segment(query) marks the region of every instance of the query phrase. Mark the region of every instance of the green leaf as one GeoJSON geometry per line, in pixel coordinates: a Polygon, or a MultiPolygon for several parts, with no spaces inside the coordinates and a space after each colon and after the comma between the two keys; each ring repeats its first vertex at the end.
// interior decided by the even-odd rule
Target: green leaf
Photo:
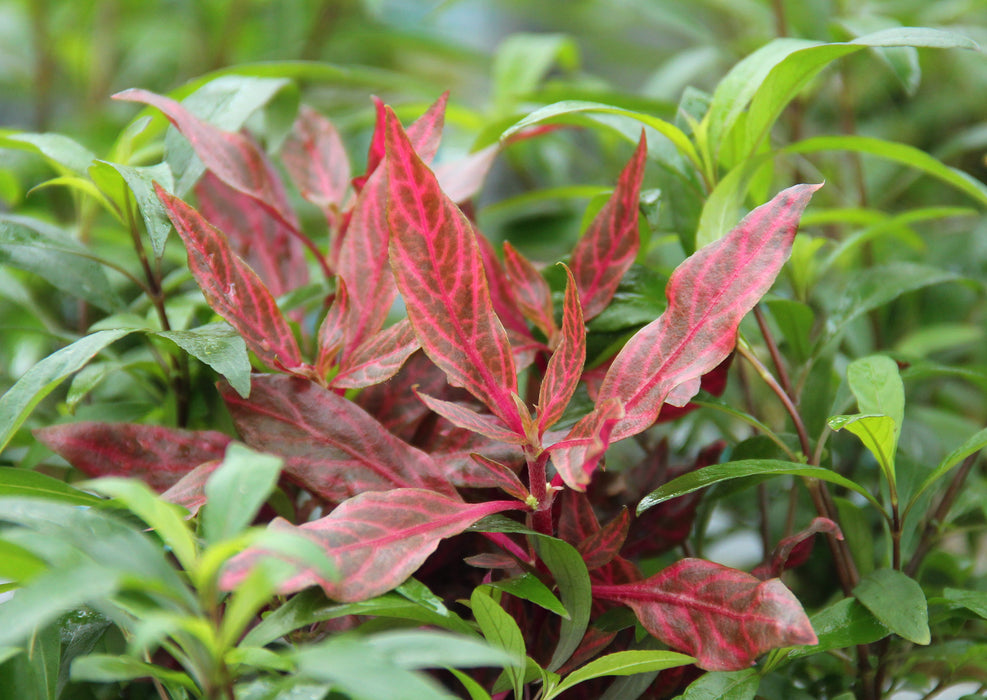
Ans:
{"type": "Polygon", "coordinates": [[[84,300],[105,311],[120,309],[122,304],[106,276],[104,267],[90,258],[91,252],[84,246],[54,226],[30,218],[5,215],[0,218],[0,265],[7,265],[35,274],[66,293],[84,300]]]}
{"type": "Polygon", "coordinates": [[[38,693],[36,697],[48,700],[57,700],[57,683],[59,674],[61,653],[60,632],[58,625],[51,624],[33,634],[27,649],[27,657],[35,680],[38,693]]]}
{"type": "Polygon", "coordinates": [[[917,644],[926,645],[930,643],[931,637],[928,620],[928,607],[924,592],[917,582],[903,573],[892,569],[878,569],[863,577],[853,592],[858,601],[891,631],[905,639],[917,644]]]}
{"type": "MultiPolygon", "coordinates": [[[[168,191],[174,190],[174,180],[170,169],[163,163],[148,167],[136,167],[103,161],[98,161],[89,168],[89,174],[100,188],[106,193],[112,196],[116,191],[129,189],[138,207],[151,243],[154,256],[159,259],[163,256],[166,242],[172,227],[163,206],[154,191],[153,183],[157,182],[168,191]]],[[[123,211],[129,205],[125,196],[116,200],[123,211]]]]}
{"type": "Polygon", "coordinates": [[[241,533],[253,520],[257,513],[277,484],[283,462],[280,457],[256,452],[235,441],[228,446],[222,465],[210,476],[205,485],[206,504],[203,508],[201,519],[203,534],[207,542],[214,543],[230,538],[241,533]]]}
{"type": "Polygon", "coordinates": [[[58,479],[33,471],[10,467],[0,467],[0,495],[7,496],[23,496],[48,499],[76,505],[96,505],[102,503],[102,499],[75,488],[58,479]]]}
{"type": "Polygon", "coordinates": [[[559,596],[570,616],[561,620],[559,642],[547,667],[548,671],[556,671],[571,657],[581,642],[588,626],[592,602],[591,581],[584,560],[575,548],[561,540],[545,536],[540,536],[533,539],[535,549],[539,557],[553,575],[559,590],[559,596]]]}
{"type": "Polygon", "coordinates": [[[40,154],[62,171],[69,171],[81,175],[85,174],[95,155],[77,142],[63,135],[51,133],[30,133],[7,130],[0,130],[0,146],[8,148],[30,151],[40,154]]]}
{"type": "Polygon", "coordinates": [[[913,494],[904,512],[904,518],[918,500],[920,496],[954,467],[969,456],[987,447],[987,427],[973,435],[942,460],[939,464],[923,481],[913,494]]]}
{"type": "Polygon", "coordinates": [[[768,300],[764,302],[778,326],[787,344],[790,355],[797,361],[803,361],[808,358],[811,347],[811,335],[815,320],[815,315],[810,306],[799,301],[778,298],[768,300]]]}
{"type": "Polygon", "coordinates": [[[232,327],[225,323],[214,323],[185,331],[157,331],[154,335],[168,339],[227,379],[232,387],[244,398],[249,397],[251,368],[245,342],[242,337],[232,327]]]}
{"type": "Polygon", "coordinates": [[[28,550],[11,542],[0,540],[0,578],[22,584],[27,582],[47,569],[44,561],[28,550]]]}
{"type": "Polygon", "coordinates": [[[679,700],[753,700],[757,692],[760,678],[755,669],[746,669],[741,671],[729,672],[712,672],[704,674],[688,686],[685,692],[679,696],[679,700]]]}
{"type": "Polygon", "coordinates": [[[0,452],[6,447],[10,440],[35,406],[69,375],[81,368],[93,357],[110,344],[132,332],[129,328],[96,332],[84,337],[52,354],[28,370],[0,399],[0,452]]]}
{"type": "Polygon", "coordinates": [[[477,638],[439,631],[423,630],[396,630],[377,634],[367,638],[368,645],[376,652],[401,668],[410,669],[434,669],[448,667],[493,667],[522,666],[523,662],[512,655],[477,638]]]}
{"type": "Polygon", "coordinates": [[[858,437],[867,449],[873,454],[892,489],[896,489],[896,478],[894,460],[894,453],[897,426],[891,417],[884,415],[858,415],[843,415],[831,417],[828,421],[828,425],[835,431],[846,429],[858,437]]]}
{"type": "Polygon", "coordinates": [[[107,477],[86,482],[87,487],[113,498],[144,521],[172,551],[185,569],[190,571],[194,568],[197,556],[197,547],[194,536],[185,518],[187,511],[181,507],[163,500],[144,483],[134,479],[107,477]]]}
{"type": "Polygon", "coordinates": [[[633,650],[612,653],[594,660],[569,674],[548,698],[557,695],[581,682],[604,676],[624,676],[653,671],[659,671],[696,662],[693,657],[670,651],[661,651],[633,650]]]}
{"type": "Polygon", "coordinates": [[[781,460],[751,459],[713,465],[694,471],[672,480],[649,494],[638,504],[637,513],[639,514],[660,503],[722,481],[745,477],[765,477],[781,475],[791,475],[818,479],[839,485],[856,492],[868,499],[874,506],[883,511],[879,502],[863,487],[829,469],[781,460]]]}
{"type": "Polygon", "coordinates": [[[491,700],[490,694],[478,683],[465,673],[453,668],[446,669],[455,676],[463,685],[466,690],[469,694],[470,700],[491,700]]]}
{"type": "Polygon", "coordinates": [[[887,636],[890,632],[870,611],[854,598],[844,598],[813,615],[810,620],[819,640],[817,645],[791,648],[786,655],[788,659],[795,659],[831,650],[847,648],[875,642],[887,636]]]}
{"type": "Polygon", "coordinates": [[[895,422],[895,448],[904,418],[904,388],[896,361],[881,354],[858,359],[850,363],[847,368],[847,380],[850,388],[857,400],[859,411],[865,414],[877,414],[890,417],[895,422]]]}
{"type": "Polygon", "coordinates": [[[496,111],[501,114],[510,112],[519,98],[535,90],[556,63],[565,69],[572,70],[579,66],[579,47],[570,37],[560,34],[540,34],[516,33],[509,36],[500,43],[493,58],[492,72],[496,111]]]}
{"type": "Polygon", "coordinates": [[[937,598],[929,602],[939,602],[943,601],[952,605],[962,607],[974,613],[987,621],[987,592],[974,590],[964,590],[946,587],[943,591],[941,599],[937,598]]]}
{"type": "Polygon", "coordinates": [[[487,585],[533,603],[566,619],[570,617],[565,608],[555,595],[533,574],[525,574],[519,577],[495,581],[487,585]]]}
{"type": "Polygon", "coordinates": [[[75,681],[98,683],[108,683],[133,680],[150,677],[166,682],[179,685],[193,692],[197,690],[197,686],[186,673],[166,669],[159,665],[144,662],[127,656],[103,654],[93,654],[73,660],[70,678],[75,681]]]}
{"type": "Polygon", "coordinates": [[[504,670],[510,679],[516,699],[522,697],[522,688],[524,681],[524,667],[526,655],[525,643],[521,631],[512,616],[493,600],[484,586],[479,586],[472,591],[470,602],[473,614],[485,639],[491,644],[507,652],[516,663],[504,670]]]}

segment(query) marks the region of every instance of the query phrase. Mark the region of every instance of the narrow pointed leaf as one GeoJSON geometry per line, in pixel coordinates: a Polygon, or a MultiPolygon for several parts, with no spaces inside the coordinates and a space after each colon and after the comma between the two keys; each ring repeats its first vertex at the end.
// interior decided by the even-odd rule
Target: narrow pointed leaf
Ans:
{"type": "Polygon", "coordinates": [[[338,353],[342,347],[345,340],[345,322],[350,313],[350,307],[348,289],[346,284],[342,277],[337,277],[335,297],[320,326],[318,334],[318,354],[315,367],[319,376],[324,377],[331,367],[333,367],[338,353]]]}
{"type": "Polygon", "coordinates": [[[532,263],[522,256],[509,242],[504,241],[504,264],[516,295],[518,304],[523,314],[549,339],[553,338],[557,331],[555,324],[551,289],[545,279],[532,263]]]}
{"type": "Polygon", "coordinates": [[[621,279],[633,263],[640,245],[638,229],[639,208],[638,203],[647,149],[646,138],[643,131],[637,148],[621,174],[613,194],[595,218],[574,249],[571,258],[572,271],[579,288],[585,318],[589,320],[596,316],[609,304],[621,279]]]}
{"type": "Polygon", "coordinates": [[[276,485],[281,471],[282,460],[272,455],[255,452],[239,443],[232,443],[228,448],[218,469],[211,474],[204,487],[207,503],[200,519],[203,536],[208,544],[213,544],[240,534],[250,524],[276,485]]]}
{"type": "Polygon", "coordinates": [[[475,587],[471,595],[470,606],[482,634],[490,644],[505,651],[516,662],[505,670],[505,674],[510,680],[515,697],[523,697],[524,667],[526,652],[524,637],[517,623],[511,615],[502,608],[500,604],[493,599],[484,587],[475,587]]]}
{"type": "Polygon", "coordinates": [[[701,668],[711,671],[733,671],[749,667],[759,655],[773,648],[816,643],[816,636],[801,606],[789,590],[777,579],[763,582],[746,573],[703,560],[685,559],[644,581],[614,586],[594,586],[594,596],[625,604],[632,608],[643,626],[653,635],[672,648],[694,656],[701,668]]]}
{"type": "Polygon", "coordinates": [[[511,395],[517,391],[517,378],[511,347],[504,329],[493,310],[482,261],[471,223],[441,191],[433,174],[415,153],[395,117],[390,114],[387,129],[388,218],[390,226],[390,257],[397,284],[405,301],[409,317],[426,353],[446,374],[451,384],[465,388],[482,401],[512,429],[521,432],[520,420],[511,395]]]}
{"type": "Polygon", "coordinates": [[[484,469],[488,477],[490,484],[502,489],[508,494],[516,498],[520,501],[524,501],[530,494],[515,472],[503,464],[478,453],[471,453],[471,458],[484,469]]]}
{"type": "Polygon", "coordinates": [[[512,444],[522,444],[526,441],[525,437],[510,429],[496,416],[488,414],[481,414],[461,404],[439,399],[420,393],[416,392],[421,401],[431,410],[457,426],[495,440],[512,444]]]}
{"type": "MultiPolygon", "coordinates": [[[[407,135],[413,147],[423,161],[429,163],[434,157],[438,149],[444,124],[445,112],[449,94],[447,90],[420,118],[407,128],[407,135]]],[[[387,108],[381,100],[373,97],[376,113],[376,124],[368,154],[366,175],[354,180],[354,185],[359,192],[386,156],[386,132],[387,108]]]]}
{"type": "Polygon", "coordinates": [[[90,506],[99,504],[102,500],[72,486],[59,479],[27,469],[11,467],[0,467],[0,496],[16,496],[48,499],[78,505],[90,506]]]}
{"type": "Polygon", "coordinates": [[[293,368],[302,365],[300,350],[293,334],[270,292],[253,270],[234,254],[225,235],[207,223],[201,215],[181,200],[158,187],[157,192],[165,206],[173,224],[185,243],[189,257],[189,266],[211,307],[240,332],[248,346],[266,365],[276,368],[293,368]]]}
{"type": "Polygon", "coordinates": [[[305,199],[322,208],[341,207],[351,176],[350,162],[338,131],[330,121],[308,106],[302,106],[292,130],[282,147],[281,156],[286,169],[305,199]]]}
{"type": "Polygon", "coordinates": [[[153,425],[119,423],[78,422],[47,427],[35,431],[36,438],[90,477],[115,476],[139,478],[156,490],[162,491],[172,486],[183,476],[202,463],[222,458],[231,437],[215,431],[192,431],[153,425]]]}
{"type": "Polygon", "coordinates": [[[586,352],[586,332],[577,284],[572,272],[565,268],[568,280],[565,293],[562,326],[558,344],[550,359],[540,386],[538,409],[538,435],[542,435],[562,417],[579,383],[585,362],[586,352]]]}
{"type": "Polygon", "coordinates": [[[800,532],[783,539],[773,550],[770,563],[756,568],[752,571],[753,575],[762,580],[780,577],[785,570],[797,567],[806,561],[812,550],[815,534],[824,533],[833,535],[839,540],[843,540],[843,535],[838,525],[832,520],[822,517],[813,518],[811,525],[800,532]]]}
{"type": "Polygon", "coordinates": [[[569,674],[555,690],[553,694],[558,694],[577,684],[595,678],[609,676],[624,676],[653,671],[658,671],[694,663],[695,659],[689,656],[670,651],[632,650],[608,654],[592,661],[569,674]]]}
{"type": "MultiPolygon", "coordinates": [[[[282,585],[282,593],[293,592],[318,583],[329,598],[343,602],[365,600],[395,588],[416,571],[443,539],[458,534],[483,517],[522,506],[514,500],[471,504],[430,491],[419,489],[397,489],[392,491],[361,494],[342,503],[327,517],[296,527],[277,519],[272,527],[297,531],[326,549],[326,555],[339,573],[338,580],[325,580],[309,569],[303,568],[282,585]]],[[[261,551],[250,550],[233,560],[222,577],[222,587],[232,589],[245,577],[258,557],[266,555],[261,551]]]]}
{"type": "Polygon", "coordinates": [[[587,567],[590,571],[602,567],[611,562],[621,549],[627,537],[630,524],[630,513],[625,507],[615,518],[585,540],[578,543],[577,549],[582,554],[587,567]]]}
{"type": "Polygon", "coordinates": [[[559,591],[559,596],[569,615],[569,618],[563,618],[560,625],[559,640],[546,670],[557,671],[570,658],[579,646],[587,630],[592,604],[591,582],[589,574],[581,555],[569,544],[553,537],[539,536],[532,541],[539,557],[552,574],[559,591]]]}
{"type": "Polygon", "coordinates": [[[905,512],[906,515],[920,496],[924,492],[964,459],[987,446],[987,427],[974,434],[943,459],[931,473],[926,477],[915,491],[905,512]]]}
{"type": "Polygon", "coordinates": [[[246,443],[255,449],[284,457],[286,475],[327,500],[338,501],[365,491],[382,491],[397,488],[429,489],[448,495],[455,494],[430,456],[395,437],[356,404],[307,380],[281,375],[255,375],[250,399],[243,399],[225,387],[222,392],[238,431],[246,443]]]}
{"type": "Polygon", "coordinates": [[[671,396],[682,403],[689,399],[685,394],[698,390],[700,378],[723,361],[734,348],[738,324],[769,288],[788,257],[801,213],[818,185],[798,185],[782,192],[769,203],[756,209],[725,237],[697,252],[675,270],[665,290],[670,304],[664,314],[632,337],[615,359],[600,389],[600,399],[616,398],[624,404],[626,415],[614,430],[613,440],[636,434],[650,426],[657,417],[662,403],[671,396]]]}
{"type": "Polygon", "coordinates": [[[337,375],[333,379],[330,385],[336,388],[362,388],[386,381],[395,375],[410,356],[420,348],[420,343],[407,319],[401,321],[369,338],[344,360],[337,375]]]}

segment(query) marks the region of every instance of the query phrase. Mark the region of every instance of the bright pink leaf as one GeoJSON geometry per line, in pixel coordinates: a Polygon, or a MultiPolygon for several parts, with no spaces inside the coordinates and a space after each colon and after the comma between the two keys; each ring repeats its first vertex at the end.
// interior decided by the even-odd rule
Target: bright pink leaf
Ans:
{"type": "Polygon", "coordinates": [[[554,339],[557,331],[555,322],[551,289],[545,279],[532,263],[519,253],[509,242],[505,241],[503,245],[504,249],[504,263],[522,313],[550,340],[554,339]]]}
{"type": "Polygon", "coordinates": [[[561,418],[578,386],[585,362],[586,350],[586,333],[577,285],[571,271],[566,267],[567,281],[564,302],[562,326],[555,351],[550,359],[540,387],[538,410],[538,431],[539,437],[561,418]]]}
{"type": "Polygon", "coordinates": [[[340,366],[339,372],[332,380],[330,385],[335,388],[362,388],[386,381],[395,375],[410,355],[421,346],[408,320],[404,319],[371,337],[346,358],[340,366]]]}
{"type": "Polygon", "coordinates": [[[589,320],[601,312],[610,302],[622,277],[634,262],[640,243],[638,228],[639,208],[638,200],[643,177],[647,143],[643,131],[639,144],[620,176],[613,194],[594,219],[574,249],[571,258],[571,267],[579,288],[585,319],[589,320]]]}
{"type": "Polygon", "coordinates": [[[345,341],[346,321],[350,312],[349,296],[346,283],[342,277],[337,277],[335,297],[320,326],[317,339],[318,345],[318,353],[315,367],[319,377],[325,377],[330,368],[334,366],[334,362],[345,341]]]}
{"type": "Polygon", "coordinates": [[[642,432],[654,422],[664,401],[684,405],[699,386],[700,378],[723,361],[734,348],[738,324],[770,287],[789,255],[800,217],[812,194],[821,185],[797,185],[782,192],[770,202],[756,209],[725,237],[698,251],[675,270],[665,290],[670,304],[664,314],[632,337],[614,360],[600,389],[599,400],[615,398],[623,403],[627,416],[615,427],[612,439],[617,440],[642,432]]]}
{"type": "Polygon", "coordinates": [[[502,144],[496,143],[456,161],[444,163],[435,168],[435,174],[443,190],[452,201],[458,203],[466,202],[478,193],[494,161],[502,148],[502,144]]]}
{"type": "Polygon", "coordinates": [[[816,635],[800,603],[779,580],[761,581],[746,573],[700,559],[684,559],[644,581],[613,586],[593,586],[593,596],[630,606],[647,631],[673,649],[695,656],[700,667],[709,671],[728,671],[749,668],[760,654],[775,648],[818,643],[816,635]]]}
{"type": "Polygon", "coordinates": [[[495,440],[512,444],[523,444],[528,441],[525,436],[507,427],[500,418],[494,415],[479,413],[459,403],[442,400],[416,392],[420,400],[431,410],[457,426],[495,440]]]}
{"type": "Polygon", "coordinates": [[[280,296],[308,282],[308,271],[301,242],[291,234],[291,230],[252,197],[228,186],[208,170],[199,181],[195,189],[200,211],[213,226],[226,233],[234,249],[257,273],[274,296],[280,296]]]}
{"type": "Polygon", "coordinates": [[[293,480],[328,501],[339,501],[364,491],[380,491],[398,488],[423,488],[454,496],[455,491],[443,477],[439,468],[430,456],[395,437],[356,404],[309,381],[283,375],[254,375],[250,399],[244,399],[226,385],[221,390],[238,431],[247,445],[285,458],[285,473],[293,480]]]}
{"type": "Polygon", "coordinates": [[[270,292],[257,275],[244,261],[234,254],[227,238],[222,232],[208,224],[200,214],[156,184],[156,192],[187,249],[190,269],[211,307],[240,333],[248,347],[269,367],[290,369],[302,366],[300,350],[292,331],[270,292]]]}
{"type": "Polygon", "coordinates": [[[773,551],[770,564],[759,566],[751,574],[762,580],[780,576],[785,570],[798,567],[806,561],[811,553],[816,535],[822,533],[834,535],[837,539],[842,540],[843,536],[839,526],[832,520],[822,517],[816,517],[807,528],[782,540],[773,551]]]}
{"type": "Polygon", "coordinates": [[[340,209],[351,178],[350,162],[337,129],[330,121],[308,106],[302,106],[291,132],[286,139],[281,150],[282,162],[304,198],[324,210],[340,209]]]}
{"type": "Polygon", "coordinates": [[[481,454],[473,453],[471,457],[480,469],[478,471],[483,473],[486,478],[477,477],[473,483],[474,487],[479,486],[479,482],[483,480],[484,486],[500,488],[508,494],[523,502],[530,494],[514,471],[507,466],[485,456],[481,454]]]}
{"type": "Polygon", "coordinates": [[[446,374],[451,384],[465,388],[483,402],[513,430],[521,435],[522,425],[512,396],[517,390],[517,378],[511,347],[504,328],[493,310],[482,261],[471,223],[442,192],[433,174],[415,153],[396,118],[391,113],[387,123],[388,218],[390,225],[390,257],[397,284],[405,301],[408,315],[426,353],[446,374]]]}
{"type": "MultiPolygon", "coordinates": [[[[330,599],[345,602],[361,601],[385,593],[401,584],[418,569],[443,539],[460,533],[483,517],[507,510],[524,508],[523,504],[513,501],[504,501],[470,504],[430,491],[418,489],[399,489],[380,493],[365,493],[345,501],[325,518],[296,527],[279,518],[271,524],[273,528],[294,530],[322,546],[338,574],[335,580],[325,580],[303,565],[281,588],[282,593],[294,592],[312,585],[320,585],[330,599]]],[[[221,584],[224,589],[233,589],[243,580],[258,557],[271,555],[261,551],[249,550],[232,560],[222,577],[221,584]]]]}
{"type": "Polygon", "coordinates": [[[608,399],[597,404],[596,408],[574,426],[566,438],[550,447],[551,458],[559,475],[567,486],[578,491],[584,491],[591,478],[592,474],[610,443],[613,429],[623,417],[624,411],[620,402],[614,399],[608,399]]]}
{"type": "Polygon", "coordinates": [[[193,469],[206,462],[222,459],[231,438],[221,433],[212,431],[192,431],[153,425],[120,423],[79,422],[45,427],[34,431],[35,437],[89,477],[115,476],[139,478],[156,490],[163,491],[172,486],[193,469]]]}

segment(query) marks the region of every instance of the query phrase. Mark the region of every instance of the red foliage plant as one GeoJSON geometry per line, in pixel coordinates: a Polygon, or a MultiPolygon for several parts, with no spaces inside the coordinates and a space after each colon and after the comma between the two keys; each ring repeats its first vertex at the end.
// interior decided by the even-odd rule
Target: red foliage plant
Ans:
{"type": "MultiPolygon", "coordinates": [[[[278,517],[269,526],[297,530],[322,547],[339,576],[329,581],[299,562],[281,592],[286,594],[318,584],[333,601],[361,601],[389,591],[419,571],[434,570],[434,556],[491,581],[527,572],[555,585],[536,538],[554,536],[574,544],[590,572],[594,615],[618,606],[631,609],[642,627],[672,649],[693,655],[702,670],[744,669],[769,648],[815,643],[815,635],[797,599],[780,583],[697,559],[685,559],[646,579],[629,557],[675,547],[687,535],[698,496],[685,497],[634,520],[593,483],[609,444],[640,434],[656,422],[664,405],[685,407],[704,379],[721,391],[740,322],[770,287],[789,255],[801,214],[817,185],[796,185],[750,213],[735,229],[682,262],[667,283],[668,310],[633,336],[603,370],[585,374],[587,322],[607,307],[639,251],[638,202],[648,149],[643,134],[611,196],[580,239],[564,269],[566,284],[558,317],[549,285],[533,263],[505,243],[503,262],[459,205],[477,191],[494,156],[508,141],[441,170],[454,180],[438,177],[428,164],[439,146],[446,96],[406,131],[389,108],[380,104],[366,172],[354,178],[336,129],[315,111],[303,108],[281,156],[299,194],[324,212],[330,236],[325,252],[301,231],[277,171],[258,144],[246,134],[226,133],[196,118],[174,101],[140,90],[117,97],[158,107],[191,144],[207,169],[196,190],[198,210],[158,186],[157,193],[188,252],[190,269],[212,309],[237,330],[267,373],[254,373],[249,397],[219,386],[240,438],[253,448],[284,457],[284,477],[320,502],[325,517],[294,524],[278,517]],[[335,290],[318,330],[310,337],[280,311],[275,297],[308,280],[304,256],[311,255],[335,290]],[[483,530],[483,518],[508,513],[530,533],[483,530]],[[593,410],[574,417],[570,403],[581,382],[588,382],[593,410]],[[539,380],[536,402],[519,394],[518,375],[525,368],[539,380]],[[407,318],[387,326],[388,313],[400,295],[407,318]],[[439,544],[471,528],[480,532],[443,544],[439,544]],[[469,552],[449,545],[470,542],[469,552]],[[565,415],[572,427],[556,429],[565,415]]],[[[222,455],[223,436],[155,427],[88,423],[47,428],[38,437],[88,474],[123,473],[142,476],[161,491],[222,455]]],[[[619,635],[590,625],[579,650],[538,649],[561,635],[544,630],[544,611],[507,595],[504,603],[523,627],[532,656],[551,655],[554,668],[629,643],[619,635]]],[[[624,478],[623,505],[659,485],[649,460],[624,478]]],[[[248,550],[231,561],[221,583],[233,588],[267,552],[248,550]]],[[[183,503],[201,504],[202,477],[191,478],[178,489],[183,503]]],[[[700,458],[715,461],[720,445],[700,458]]]]}

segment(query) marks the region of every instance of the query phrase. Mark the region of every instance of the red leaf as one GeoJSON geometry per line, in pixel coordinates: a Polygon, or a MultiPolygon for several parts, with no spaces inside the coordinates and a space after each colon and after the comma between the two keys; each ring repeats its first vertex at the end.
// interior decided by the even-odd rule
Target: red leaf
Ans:
{"type": "Polygon", "coordinates": [[[191,431],[152,425],[120,423],[78,422],[47,427],[34,430],[35,437],[89,477],[114,476],[140,478],[157,491],[165,491],[202,463],[222,459],[231,438],[224,434],[212,431],[191,431]]]}
{"type": "Polygon", "coordinates": [[[456,426],[498,441],[514,444],[523,444],[527,442],[526,436],[508,428],[497,416],[479,413],[459,403],[442,400],[416,392],[420,400],[431,410],[456,426]]]}
{"type": "Polygon", "coordinates": [[[398,293],[388,261],[387,180],[383,170],[373,174],[356,199],[348,225],[343,235],[336,237],[333,259],[337,272],[345,281],[350,292],[351,310],[346,323],[344,355],[353,350],[382,328],[398,293]]]}
{"type": "Polygon", "coordinates": [[[634,262],[640,243],[638,224],[639,207],[638,203],[647,149],[646,136],[642,133],[639,144],[620,176],[616,187],[611,197],[594,219],[574,249],[571,258],[571,268],[579,286],[585,319],[589,320],[601,312],[610,302],[622,277],[634,262]]]}
{"type": "Polygon", "coordinates": [[[566,266],[567,282],[564,300],[562,327],[558,344],[549,362],[540,386],[538,409],[538,433],[540,437],[561,418],[578,386],[585,361],[586,351],[586,331],[576,283],[571,271],[566,266]]]}
{"type": "Polygon", "coordinates": [[[228,186],[208,170],[196,185],[196,195],[201,213],[213,226],[227,233],[235,252],[253,268],[275,297],[308,283],[308,270],[300,241],[291,235],[291,230],[275,217],[254,198],[228,186]]]}
{"type": "Polygon", "coordinates": [[[189,512],[190,517],[196,515],[202,506],[206,504],[205,485],[212,473],[223,463],[219,460],[213,460],[201,464],[193,469],[162,493],[161,497],[165,500],[185,507],[189,512]]]}
{"type": "Polygon", "coordinates": [[[156,192],[187,249],[190,269],[211,307],[240,333],[248,347],[269,367],[290,369],[302,366],[301,354],[296,339],[270,292],[253,270],[233,253],[228,240],[222,232],[208,224],[202,216],[184,202],[155,184],[156,192]]]}
{"type": "Polygon", "coordinates": [[[414,387],[436,396],[449,388],[444,374],[420,351],[412,354],[395,376],[387,382],[371,386],[361,390],[354,401],[382,424],[388,431],[408,442],[413,442],[419,427],[430,411],[415,394],[414,387]]]}
{"type": "Polygon", "coordinates": [[[339,373],[332,379],[331,386],[335,388],[362,388],[383,382],[394,376],[412,353],[419,349],[420,344],[409,322],[404,319],[371,337],[346,358],[340,366],[339,373]]]}
{"type": "Polygon", "coordinates": [[[773,551],[770,565],[759,566],[751,574],[760,579],[767,579],[780,576],[787,569],[795,568],[806,562],[813,548],[815,534],[823,533],[835,535],[837,539],[842,540],[843,536],[839,526],[832,520],[822,517],[816,517],[807,528],[782,540],[773,551]]]}
{"type": "Polygon", "coordinates": [[[782,192],[767,204],[757,208],[725,237],[695,253],[675,270],[665,290],[670,304],[664,314],[632,337],[614,360],[600,389],[599,399],[616,398],[624,404],[626,416],[614,429],[612,440],[618,440],[643,431],[655,421],[662,403],[667,401],[682,405],[698,390],[700,378],[723,361],[734,348],[738,324],[770,287],[789,255],[800,217],[812,193],[821,185],[797,185],[782,192]]]}
{"type": "Polygon", "coordinates": [[[350,163],[338,131],[330,121],[308,106],[302,106],[291,132],[284,142],[281,152],[282,162],[304,198],[323,209],[341,208],[351,175],[350,163]]]}
{"type": "Polygon", "coordinates": [[[243,399],[228,386],[222,387],[222,393],[239,433],[250,446],[282,456],[286,460],[285,473],[309,490],[330,501],[339,501],[365,491],[382,491],[397,488],[423,488],[450,495],[456,494],[430,456],[395,437],[360,407],[344,398],[309,381],[283,375],[254,375],[250,399],[243,399]]]}
{"type": "Polygon", "coordinates": [[[548,284],[534,265],[520,254],[509,242],[505,241],[503,245],[505,266],[517,299],[518,305],[525,317],[541,330],[548,339],[553,339],[557,331],[554,319],[554,311],[551,291],[548,284]]]}
{"type": "Polygon", "coordinates": [[[408,315],[426,353],[446,374],[451,384],[465,388],[482,401],[514,431],[523,434],[520,418],[512,396],[517,390],[517,377],[511,347],[504,328],[493,310],[482,261],[471,223],[442,192],[433,174],[415,153],[392,112],[387,123],[387,169],[389,185],[388,218],[390,225],[390,257],[397,284],[406,304],[408,315]]]}
{"type": "Polygon", "coordinates": [[[443,190],[452,201],[458,203],[464,202],[470,199],[478,193],[494,161],[502,148],[501,143],[495,143],[479,151],[472,153],[460,160],[441,164],[435,170],[436,176],[443,190]]]}
{"type": "Polygon", "coordinates": [[[502,464],[481,454],[473,453],[470,458],[480,467],[479,471],[487,478],[482,476],[475,478],[470,486],[479,487],[482,481],[483,486],[500,488],[508,494],[523,502],[528,498],[529,493],[514,471],[502,464]]]}
{"type": "Polygon", "coordinates": [[[577,544],[577,549],[582,555],[588,569],[593,570],[609,564],[617,555],[627,538],[630,522],[630,515],[628,509],[623,508],[617,516],[589,537],[577,544]]]}
{"type": "MultiPolygon", "coordinates": [[[[418,489],[398,489],[381,493],[365,493],[345,501],[327,517],[296,527],[280,519],[275,520],[271,527],[296,530],[326,549],[326,554],[338,573],[337,580],[325,580],[303,565],[295,564],[299,571],[280,588],[282,593],[294,592],[315,584],[320,585],[329,598],[343,602],[361,601],[382,594],[398,586],[417,570],[443,539],[460,533],[486,515],[524,507],[515,500],[470,504],[430,491],[418,489]]],[[[224,589],[233,589],[247,574],[257,558],[266,555],[263,551],[249,550],[232,560],[222,577],[221,584],[224,589]]]]}
{"type": "Polygon", "coordinates": [[[342,277],[337,276],[335,297],[322,322],[318,334],[318,354],[316,364],[316,372],[320,378],[324,378],[327,373],[333,366],[337,355],[345,341],[346,328],[345,323],[350,313],[349,295],[345,281],[342,277]]]}
{"type": "Polygon", "coordinates": [[[624,604],[632,608],[646,630],[671,648],[697,657],[697,665],[709,671],[740,670],[751,666],[759,655],[774,648],[817,643],[816,635],[798,600],[779,580],[761,581],[746,573],[703,560],[685,559],[645,580],[629,584],[593,587],[594,596],[624,604]]]}
{"type": "Polygon", "coordinates": [[[594,470],[611,442],[611,434],[615,425],[622,419],[624,412],[620,402],[614,399],[608,399],[597,404],[596,408],[575,425],[566,438],[550,447],[552,461],[559,475],[567,486],[578,491],[584,491],[594,470]]]}

